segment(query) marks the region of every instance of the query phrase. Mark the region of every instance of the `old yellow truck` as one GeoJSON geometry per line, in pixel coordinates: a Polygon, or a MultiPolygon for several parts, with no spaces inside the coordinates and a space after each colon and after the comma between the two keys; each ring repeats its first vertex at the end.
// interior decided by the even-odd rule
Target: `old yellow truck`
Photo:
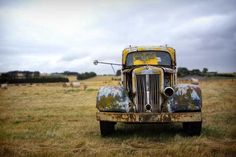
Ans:
{"type": "MultiPolygon", "coordinates": [[[[200,135],[202,126],[202,116],[201,111],[202,103],[201,90],[197,84],[177,84],[176,57],[176,53],[174,48],[165,46],[131,46],[124,49],[122,55],[122,73],[121,86],[105,86],[100,88],[98,92],[96,106],[98,110],[96,117],[100,124],[101,135],[104,136],[111,134],[115,131],[115,125],[118,122],[133,123],[155,123],[178,122],[183,123],[183,129],[190,135],[200,135]]],[[[95,65],[100,62],[94,61],[95,65]]]]}

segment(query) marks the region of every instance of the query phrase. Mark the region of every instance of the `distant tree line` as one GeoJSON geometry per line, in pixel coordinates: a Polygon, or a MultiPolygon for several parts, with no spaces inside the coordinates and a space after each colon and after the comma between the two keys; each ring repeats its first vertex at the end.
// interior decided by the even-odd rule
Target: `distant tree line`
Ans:
{"type": "Polygon", "coordinates": [[[88,72],[82,73],[67,71],[65,71],[61,73],[53,73],[53,75],[58,76],[71,76],[72,75],[77,77],[77,80],[83,80],[91,78],[96,76],[98,75],[94,72],[88,72]]]}
{"type": "Polygon", "coordinates": [[[76,76],[80,73],[77,72],[65,71],[61,74],[68,75],[74,75],[76,76]]]}
{"type": "Polygon", "coordinates": [[[11,84],[24,83],[48,83],[63,82],[69,82],[69,79],[64,77],[55,77],[45,76],[43,77],[27,78],[23,79],[5,78],[0,78],[0,83],[7,83],[11,84]]]}
{"type": "Polygon", "coordinates": [[[224,77],[235,77],[235,75],[231,73],[222,73],[212,72],[208,72],[208,69],[207,68],[203,68],[203,70],[201,71],[198,69],[189,70],[185,67],[179,67],[178,70],[177,75],[178,77],[193,76],[202,76],[213,77],[211,76],[215,77],[213,76],[224,77]]]}
{"type": "Polygon", "coordinates": [[[98,75],[94,72],[86,72],[84,73],[78,73],[77,76],[78,81],[79,80],[83,80],[97,76],[98,75]]]}
{"type": "Polygon", "coordinates": [[[34,72],[30,71],[9,71],[11,72],[3,73],[2,72],[1,77],[6,78],[27,78],[38,77],[40,76],[40,72],[38,71],[32,71],[34,72]]]}
{"type": "Polygon", "coordinates": [[[1,74],[0,79],[0,83],[8,83],[12,84],[17,83],[44,83],[61,82],[68,82],[69,80],[68,78],[59,76],[40,76],[40,72],[36,71],[33,72],[29,71],[9,71],[11,72],[3,73],[1,74]]]}
{"type": "Polygon", "coordinates": [[[61,72],[57,72],[51,73],[51,75],[56,76],[68,76],[72,75],[77,76],[78,74],[78,72],[65,71],[63,72],[59,73],[61,72]]]}
{"type": "Polygon", "coordinates": [[[69,80],[66,76],[72,75],[76,76],[78,80],[82,80],[90,78],[97,76],[98,75],[94,72],[88,72],[82,73],[67,71],[65,71],[61,73],[55,72],[57,73],[53,73],[47,76],[41,76],[39,71],[9,71],[11,72],[1,73],[0,76],[0,83],[42,83],[61,82],[69,82],[69,80]]]}

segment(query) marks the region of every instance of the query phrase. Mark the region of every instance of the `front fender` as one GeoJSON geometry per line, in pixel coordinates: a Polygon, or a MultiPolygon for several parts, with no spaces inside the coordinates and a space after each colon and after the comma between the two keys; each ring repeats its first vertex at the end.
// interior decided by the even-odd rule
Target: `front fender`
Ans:
{"type": "Polygon", "coordinates": [[[129,112],[131,111],[133,106],[131,100],[130,100],[126,91],[123,87],[119,86],[114,87],[112,86],[105,86],[100,88],[97,95],[97,99],[96,106],[99,111],[116,112],[129,112]]]}
{"type": "Polygon", "coordinates": [[[201,111],[202,103],[201,89],[200,88],[198,85],[188,84],[179,84],[174,87],[175,92],[173,96],[174,97],[169,98],[167,106],[168,106],[168,111],[171,112],[182,112],[197,111],[201,111]]]}

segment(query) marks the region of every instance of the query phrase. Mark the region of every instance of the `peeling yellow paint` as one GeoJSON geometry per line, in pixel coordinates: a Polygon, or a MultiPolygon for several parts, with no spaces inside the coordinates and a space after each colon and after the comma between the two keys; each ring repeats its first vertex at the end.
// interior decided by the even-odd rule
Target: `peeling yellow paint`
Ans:
{"type": "Polygon", "coordinates": [[[145,65],[143,64],[150,65],[157,65],[158,63],[157,57],[156,57],[155,53],[151,53],[153,54],[145,54],[139,55],[141,54],[135,54],[133,55],[134,65],[145,65]]]}
{"type": "MultiPolygon", "coordinates": [[[[170,54],[172,62],[172,64],[173,62],[175,66],[176,64],[175,60],[176,61],[175,49],[171,47],[159,46],[142,46],[140,47],[132,47],[124,49],[122,53],[122,64],[125,64],[127,55],[132,52],[139,51],[139,52],[144,51],[151,51],[149,50],[158,51],[164,51],[170,54]]],[[[151,64],[156,61],[149,61],[152,63],[145,63],[147,64],[151,64]]],[[[137,62],[137,65],[142,64],[144,63],[137,62]]]]}

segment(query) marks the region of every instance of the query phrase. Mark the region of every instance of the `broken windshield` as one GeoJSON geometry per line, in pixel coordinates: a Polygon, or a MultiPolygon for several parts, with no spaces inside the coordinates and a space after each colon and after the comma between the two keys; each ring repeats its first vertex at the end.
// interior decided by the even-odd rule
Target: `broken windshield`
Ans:
{"type": "Polygon", "coordinates": [[[171,66],[171,60],[170,56],[167,52],[159,51],[144,51],[140,52],[135,52],[128,54],[126,61],[126,66],[139,65],[158,65],[171,66]]]}

